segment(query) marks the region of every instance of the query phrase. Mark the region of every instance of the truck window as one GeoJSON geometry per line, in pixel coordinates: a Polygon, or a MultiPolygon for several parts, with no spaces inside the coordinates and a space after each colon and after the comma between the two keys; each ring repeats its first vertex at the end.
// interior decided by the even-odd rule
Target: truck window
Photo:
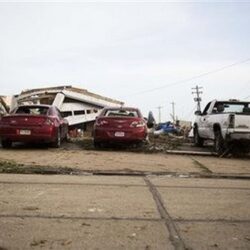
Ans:
{"type": "Polygon", "coordinates": [[[244,113],[249,107],[249,103],[225,103],[224,106],[224,112],[227,113],[244,113]]]}
{"type": "Polygon", "coordinates": [[[221,113],[223,113],[225,111],[225,107],[226,107],[225,103],[219,102],[217,102],[214,106],[213,111],[212,109],[212,113],[216,114],[221,113]]]}

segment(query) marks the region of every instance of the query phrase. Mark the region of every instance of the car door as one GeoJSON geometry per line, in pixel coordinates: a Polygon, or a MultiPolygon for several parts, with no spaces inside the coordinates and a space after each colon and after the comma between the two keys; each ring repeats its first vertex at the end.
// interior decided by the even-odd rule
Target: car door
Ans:
{"type": "Polygon", "coordinates": [[[203,116],[203,137],[206,138],[212,139],[213,131],[213,124],[212,120],[213,120],[211,116],[212,116],[211,114],[207,114],[203,116]]]}

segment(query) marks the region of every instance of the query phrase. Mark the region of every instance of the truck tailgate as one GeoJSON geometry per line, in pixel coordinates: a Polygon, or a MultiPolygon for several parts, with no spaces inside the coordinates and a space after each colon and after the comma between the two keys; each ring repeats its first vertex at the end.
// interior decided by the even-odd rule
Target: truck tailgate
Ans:
{"type": "Polygon", "coordinates": [[[250,115],[240,115],[236,114],[235,117],[235,129],[249,129],[250,132],[250,115]]]}

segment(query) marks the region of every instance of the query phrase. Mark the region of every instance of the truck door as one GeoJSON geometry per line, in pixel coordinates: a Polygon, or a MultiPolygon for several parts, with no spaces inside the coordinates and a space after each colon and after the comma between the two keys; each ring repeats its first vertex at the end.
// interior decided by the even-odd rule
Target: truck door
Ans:
{"type": "Polygon", "coordinates": [[[202,137],[207,138],[208,134],[208,133],[209,119],[208,111],[210,107],[211,103],[212,102],[209,102],[202,113],[202,114],[199,118],[199,133],[200,137],[202,137]]]}
{"type": "Polygon", "coordinates": [[[216,121],[219,122],[219,118],[218,115],[221,115],[224,110],[224,104],[222,103],[217,102],[213,101],[210,105],[209,109],[208,109],[207,113],[204,117],[203,123],[204,125],[204,135],[205,137],[210,139],[214,139],[214,130],[213,128],[214,124],[216,121]]]}

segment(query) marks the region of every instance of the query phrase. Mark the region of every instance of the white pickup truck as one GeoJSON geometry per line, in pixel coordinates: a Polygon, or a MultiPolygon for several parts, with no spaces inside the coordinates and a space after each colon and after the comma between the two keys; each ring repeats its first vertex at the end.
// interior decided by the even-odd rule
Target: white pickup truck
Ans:
{"type": "Polygon", "coordinates": [[[207,104],[203,112],[199,111],[195,111],[196,119],[193,127],[194,137],[194,141],[197,146],[203,146],[204,140],[214,140],[214,149],[218,154],[222,154],[228,149],[232,146],[237,149],[238,148],[245,152],[250,152],[250,102],[246,101],[230,100],[225,101],[213,100],[207,104]]]}

